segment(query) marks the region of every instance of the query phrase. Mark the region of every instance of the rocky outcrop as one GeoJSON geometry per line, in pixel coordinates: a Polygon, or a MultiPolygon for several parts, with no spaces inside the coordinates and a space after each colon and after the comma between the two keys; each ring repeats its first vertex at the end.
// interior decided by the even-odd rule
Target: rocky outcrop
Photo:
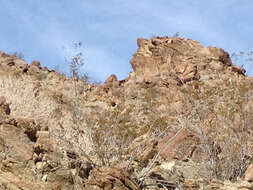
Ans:
{"type": "Polygon", "coordinates": [[[209,68],[221,72],[227,70],[231,70],[239,73],[244,75],[245,71],[244,70],[234,66],[232,64],[228,53],[223,50],[219,48],[209,47],[204,47],[198,42],[193,40],[180,38],[174,38],[163,37],[159,38],[153,38],[150,40],[142,39],[138,39],[138,45],[139,47],[133,58],[131,60],[131,64],[133,68],[134,72],[137,76],[153,77],[157,76],[169,75],[167,74],[173,75],[174,81],[179,83],[184,83],[199,79],[200,72],[209,68]]]}
{"type": "Polygon", "coordinates": [[[5,189],[109,189],[157,189],[252,189],[252,157],[253,153],[252,142],[253,135],[252,131],[253,79],[245,75],[245,69],[232,64],[228,53],[219,48],[211,47],[203,47],[198,41],[182,38],[156,37],[151,39],[137,39],[138,49],[130,61],[133,70],[125,80],[118,80],[116,75],[111,75],[102,85],[85,83],[80,80],[76,81],[42,66],[38,60],[29,64],[15,56],[0,52],[0,188],[5,189]]]}

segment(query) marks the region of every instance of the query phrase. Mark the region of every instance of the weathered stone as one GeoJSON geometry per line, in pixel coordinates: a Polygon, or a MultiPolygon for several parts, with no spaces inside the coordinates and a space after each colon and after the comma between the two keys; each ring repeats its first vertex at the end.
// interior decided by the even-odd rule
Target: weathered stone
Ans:
{"type": "Polygon", "coordinates": [[[32,150],[33,143],[29,139],[24,133],[21,129],[19,129],[14,126],[6,124],[2,124],[4,125],[0,125],[0,138],[3,144],[3,151],[4,149],[7,155],[8,153],[11,157],[20,162],[24,162],[32,159],[33,149],[32,150]],[[18,138],[18,144],[17,141],[17,136],[18,138]]]}
{"type": "Polygon", "coordinates": [[[250,164],[247,169],[244,175],[245,175],[244,179],[250,182],[253,182],[253,164],[250,164]]]}
{"type": "Polygon", "coordinates": [[[7,102],[4,96],[0,96],[0,114],[4,114],[9,115],[11,111],[10,110],[9,104],[7,102]]]}
{"type": "Polygon", "coordinates": [[[110,74],[110,77],[106,79],[105,84],[116,82],[118,82],[118,80],[116,76],[117,75],[112,74],[111,76],[110,74]]]}
{"type": "Polygon", "coordinates": [[[31,66],[34,66],[40,68],[40,66],[41,66],[39,61],[35,60],[33,60],[31,64],[31,66]]]}
{"type": "Polygon", "coordinates": [[[63,75],[43,67],[36,61],[29,65],[25,61],[13,56],[0,52],[0,94],[5,96],[0,98],[0,189],[122,189],[201,189],[252,189],[250,166],[242,182],[236,179],[242,177],[239,172],[244,172],[243,166],[250,161],[253,151],[251,142],[253,138],[252,129],[253,82],[252,77],[245,76],[245,70],[232,64],[228,53],[219,48],[211,47],[203,47],[199,42],[183,38],[155,37],[151,39],[137,39],[138,49],[131,60],[133,70],[126,79],[119,81],[115,75],[111,75],[103,85],[95,84],[87,84],[82,81],[74,81],[63,75]],[[227,178],[236,182],[227,182],[227,178]],[[109,165],[118,167],[104,167],[109,165]],[[211,179],[220,178],[216,181],[211,179]]]}
{"type": "Polygon", "coordinates": [[[182,160],[191,158],[195,149],[199,142],[198,138],[192,133],[188,130],[186,129],[182,129],[182,130],[175,133],[169,134],[162,139],[159,143],[158,146],[158,150],[161,150],[161,155],[164,159],[169,160],[174,159],[178,159],[182,160]]]}
{"type": "Polygon", "coordinates": [[[101,168],[94,168],[90,173],[90,175],[87,181],[87,185],[84,189],[91,190],[107,189],[118,190],[138,190],[140,189],[136,183],[131,179],[129,174],[125,171],[119,168],[111,167],[105,167],[101,168]]]}

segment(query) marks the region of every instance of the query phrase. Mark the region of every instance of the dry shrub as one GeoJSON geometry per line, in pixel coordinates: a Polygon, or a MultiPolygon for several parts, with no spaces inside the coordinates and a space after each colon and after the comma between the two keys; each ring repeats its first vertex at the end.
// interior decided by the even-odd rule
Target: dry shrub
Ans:
{"type": "Polygon", "coordinates": [[[138,130],[136,130],[136,126],[132,123],[128,114],[131,110],[131,108],[123,113],[124,107],[119,105],[112,111],[103,111],[102,113],[98,113],[98,117],[95,119],[90,118],[86,119],[87,124],[91,142],[92,142],[94,152],[99,159],[101,164],[107,166],[114,165],[124,160],[127,154],[127,150],[128,145],[132,142],[134,138],[139,135],[138,130]]]}
{"type": "Polygon", "coordinates": [[[248,145],[249,139],[252,138],[249,133],[252,128],[252,123],[247,122],[251,119],[252,111],[245,108],[249,100],[250,88],[249,84],[245,80],[238,83],[234,80],[226,81],[223,86],[218,86],[214,88],[205,87],[201,86],[202,93],[192,89],[185,85],[182,89],[182,96],[186,109],[195,110],[196,115],[188,121],[190,124],[190,129],[194,131],[199,136],[200,140],[199,148],[204,152],[206,156],[203,161],[206,162],[206,167],[210,172],[208,178],[216,178],[224,180],[235,180],[243,175],[252,157],[252,152],[250,152],[248,145]]]}
{"type": "MultiPolygon", "coordinates": [[[[72,104],[72,118],[74,125],[80,127],[74,127],[83,130],[88,131],[89,139],[92,146],[92,152],[90,152],[90,157],[101,165],[112,166],[134,158],[135,155],[129,156],[131,153],[128,148],[132,144],[133,140],[142,135],[147,133],[154,134],[158,136],[162,136],[168,125],[166,117],[162,117],[155,108],[159,103],[152,101],[139,101],[135,105],[125,101],[123,96],[120,102],[121,102],[110,109],[96,108],[97,107],[92,108],[92,113],[85,113],[78,107],[80,103],[72,104]],[[140,114],[139,117],[135,114],[140,114]]],[[[76,97],[73,101],[77,100],[76,97]]]]}

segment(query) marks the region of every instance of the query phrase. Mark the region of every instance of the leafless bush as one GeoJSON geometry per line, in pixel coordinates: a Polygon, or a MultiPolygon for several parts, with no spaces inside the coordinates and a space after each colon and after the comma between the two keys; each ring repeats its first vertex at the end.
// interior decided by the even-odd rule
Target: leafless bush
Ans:
{"type": "Polygon", "coordinates": [[[236,180],[237,178],[242,176],[250,162],[252,154],[249,149],[248,144],[249,139],[252,138],[249,134],[249,130],[252,128],[252,124],[248,122],[251,116],[250,110],[245,109],[245,105],[247,105],[249,99],[250,89],[247,83],[242,82],[239,84],[231,80],[228,84],[224,84],[224,86],[216,88],[208,88],[205,93],[201,93],[195,92],[187,88],[186,90],[182,90],[186,107],[190,107],[194,108],[195,105],[199,105],[196,108],[196,115],[187,122],[191,122],[190,129],[199,137],[200,141],[199,148],[204,152],[207,157],[205,159],[207,168],[210,172],[208,177],[209,179],[216,178],[223,180],[236,180]]]}
{"type": "Polygon", "coordinates": [[[65,61],[68,63],[70,71],[70,75],[73,80],[74,86],[75,95],[76,97],[78,93],[78,89],[77,82],[80,80],[86,83],[89,81],[89,78],[87,74],[86,73],[82,73],[81,70],[85,63],[84,62],[83,54],[82,49],[82,45],[83,45],[81,41],[77,42],[75,42],[72,47],[67,49],[67,48],[63,47],[66,52],[65,61]]]}
{"type": "Polygon", "coordinates": [[[237,65],[240,65],[241,67],[245,67],[248,74],[252,75],[253,74],[252,72],[253,56],[253,51],[243,52],[245,51],[239,51],[241,52],[236,52],[232,53],[231,58],[233,63],[237,65]]]}
{"type": "Polygon", "coordinates": [[[127,153],[126,149],[132,141],[136,136],[137,132],[133,131],[134,126],[129,126],[130,117],[126,115],[128,113],[122,114],[124,108],[118,104],[118,107],[111,111],[103,111],[96,116],[99,116],[95,119],[87,118],[86,120],[88,128],[90,140],[92,142],[93,148],[95,154],[99,159],[101,165],[111,166],[116,164],[124,160],[127,153]]]}

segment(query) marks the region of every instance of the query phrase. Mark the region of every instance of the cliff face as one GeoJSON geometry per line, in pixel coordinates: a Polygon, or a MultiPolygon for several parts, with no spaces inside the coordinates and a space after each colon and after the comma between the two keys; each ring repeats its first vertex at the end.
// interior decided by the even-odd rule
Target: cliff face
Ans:
{"type": "Polygon", "coordinates": [[[86,84],[81,81],[73,80],[41,66],[37,60],[29,64],[13,56],[0,52],[0,162],[0,184],[3,189],[125,189],[208,189],[253,188],[252,159],[253,147],[252,134],[253,126],[252,121],[253,109],[253,79],[245,75],[245,70],[232,64],[228,53],[219,48],[211,47],[204,47],[197,41],[181,38],[156,37],[149,40],[139,38],[137,42],[139,47],[130,62],[134,71],[124,80],[119,81],[115,75],[111,75],[103,85],[86,84]]]}

